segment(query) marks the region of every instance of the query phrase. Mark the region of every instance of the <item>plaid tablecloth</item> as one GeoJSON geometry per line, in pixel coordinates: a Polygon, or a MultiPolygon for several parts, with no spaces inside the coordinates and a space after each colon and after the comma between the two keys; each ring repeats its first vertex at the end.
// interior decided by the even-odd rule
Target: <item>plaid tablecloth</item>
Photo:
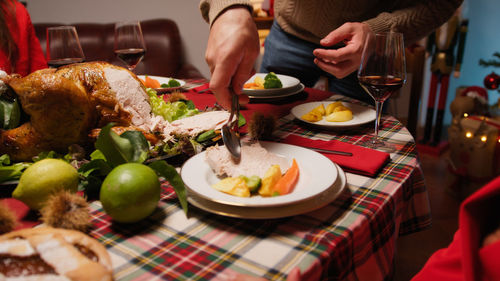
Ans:
{"type": "MultiPolygon", "coordinates": [[[[131,225],[121,225],[111,222],[110,217],[105,214],[99,202],[91,203],[94,228],[91,234],[106,246],[113,259],[115,280],[212,280],[237,272],[258,276],[273,280],[284,280],[293,268],[300,268],[303,280],[386,280],[392,276],[396,242],[399,235],[421,230],[429,226],[431,222],[427,193],[413,138],[400,122],[389,116],[384,116],[380,135],[397,145],[397,152],[392,154],[390,163],[386,165],[376,178],[347,173],[347,185],[343,193],[334,201],[325,207],[306,214],[281,219],[253,220],[230,218],[202,211],[191,205],[188,217],[181,210],[174,192],[166,183],[163,187],[163,195],[157,212],[139,223],[131,225]]],[[[276,136],[283,137],[291,133],[311,138],[328,140],[333,139],[355,144],[373,131],[373,123],[342,132],[316,130],[302,126],[294,121],[290,114],[280,119],[276,136]]],[[[349,100],[341,96],[333,96],[329,99],[349,100]]]]}

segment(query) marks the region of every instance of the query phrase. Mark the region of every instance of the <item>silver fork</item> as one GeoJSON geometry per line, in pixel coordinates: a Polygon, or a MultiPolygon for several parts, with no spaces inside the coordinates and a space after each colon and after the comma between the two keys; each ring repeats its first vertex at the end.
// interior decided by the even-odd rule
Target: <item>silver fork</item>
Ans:
{"type": "Polygon", "coordinates": [[[231,86],[230,91],[232,95],[232,100],[230,114],[229,118],[225,125],[223,125],[221,132],[223,141],[226,147],[232,156],[235,160],[239,160],[241,157],[241,146],[239,128],[238,124],[239,118],[239,114],[240,108],[238,98],[231,86]]]}

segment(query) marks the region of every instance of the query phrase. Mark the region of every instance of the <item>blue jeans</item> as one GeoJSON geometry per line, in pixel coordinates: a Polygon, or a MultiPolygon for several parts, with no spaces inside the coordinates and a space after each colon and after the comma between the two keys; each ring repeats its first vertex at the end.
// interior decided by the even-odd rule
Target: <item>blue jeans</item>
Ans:
{"type": "Polygon", "coordinates": [[[340,94],[363,101],[369,104],[374,104],[373,100],[364,90],[359,84],[356,71],[352,73],[343,79],[339,79],[319,68],[314,62],[313,50],[317,48],[325,48],[321,46],[301,39],[289,34],[282,30],[275,20],[265,42],[265,50],[260,71],[264,73],[271,72],[292,76],[297,78],[307,87],[313,87],[322,75],[328,79],[329,91],[340,94]]]}

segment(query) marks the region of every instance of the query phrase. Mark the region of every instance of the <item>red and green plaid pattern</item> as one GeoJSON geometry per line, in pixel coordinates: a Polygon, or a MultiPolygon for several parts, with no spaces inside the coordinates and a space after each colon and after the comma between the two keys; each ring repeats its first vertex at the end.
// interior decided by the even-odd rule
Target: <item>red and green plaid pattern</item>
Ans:
{"type": "MultiPolygon", "coordinates": [[[[391,279],[397,236],[421,230],[429,226],[431,221],[427,195],[413,139],[406,129],[394,118],[385,115],[380,134],[386,139],[397,143],[397,152],[391,155],[391,162],[386,165],[376,178],[347,173],[347,186],[342,194],[330,204],[318,210],[302,215],[281,219],[259,220],[248,220],[224,217],[206,212],[191,206],[187,218],[180,208],[172,188],[166,182],[163,187],[163,196],[158,208],[152,216],[138,223],[129,225],[112,223],[98,201],[91,204],[94,228],[91,234],[105,245],[113,258],[115,280],[210,280],[232,271],[263,277],[273,280],[284,280],[289,272],[296,267],[300,268],[304,281],[319,278],[323,280],[382,280],[391,279]]],[[[289,115],[279,120],[277,139],[290,134],[296,134],[307,137],[327,140],[334,139],[355,144],[373,131],[373,125],[369,124],[353,129],[340,132],[315,130],[301,126],[289,115]]]]}

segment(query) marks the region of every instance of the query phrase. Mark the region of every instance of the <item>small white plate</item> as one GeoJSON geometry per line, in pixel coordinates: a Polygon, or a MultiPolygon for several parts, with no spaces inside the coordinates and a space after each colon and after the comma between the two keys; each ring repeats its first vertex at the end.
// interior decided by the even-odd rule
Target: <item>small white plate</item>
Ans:
{"type": "Polygon", "coordinates": [[[297,94],[301,92],[305,89],[305,87],[301,82],[300,84],[293,88],[288,91],[276,93],[272,93],[268,95],[259,95],[255,96],[250,94],[248,94],[249,98],[254,99],[264,100],[269,99],[276,99],[291,96],[297,94]]]}
{"type": "Polygon", "coordinates": [[[199,153],[186,161],[182,167],[181,172],[181,177],[185,184],[189,194],[194,194],[205,199],[222,204],[246,207],[265,207],[285,205],[299,202],[314,197],[327,189],[336,181],[338,174],[337,170],[333,162],[323,155],[319,153],[306,148],[288,144],[269,142],[261,142],[261,145],[269,151],[284,157],[291,163],[293,158],[295,158],[299,167],[299,180],[291,193],[282,196],[266,197],[262,197],[259,195],[254,195],[250,197],[241,197],[235,196],[221,192],[210,186],[221,180],[214,173],[206,161],[205,156],[206,152],[199,153]]]}
{"type": "Polygon", "coordinates": [[[354,103],[342,102],[344,106],[350,108],[353,113],[353,119],[345,122],[330,122],[325,120],[325,118],[317,122],[312,122],[304,120],[301,116],[302,116],[321,104],[323,104],[325,107],[329,104],[335,101],[322,101],[320,102],[311,102],[298,105],[292,108],[291,112],[294,117],[304,122],[315,125],[323,127],[347,127],[356,126],[368,123],[374,121],[376,117],[376,113],[374,109],[354,103]]]}
{"type": "Polygon", "coordinates": [[[237,218],[254,219],[270,219],[287,217],[307,213],[321,208],[332,202],[342,193],[346,186],[346,176],[343,170],[335,163],[339,175],[333,185],[321,193],[309,199],[289,205],[270,207],[245,207],[220,204],[195,195],[189,196],[187,200],[193,205],[203,210],[220,215],[237,218]]]}
{"type": "MultiPolygon", "coordinates": [[[[243,88],[242,92],[245,94],[255,96],[267,96],[281,94],[285,92],[289,92],[292,88],[296,87],[301,83],[297,78],[285,75],[280,74],[276,74],[282,83],[282,88],[270,89],[247,89],[243,88]]],[[[266,73],[256,73],[245,83],[250,83],[254,82],[255,76],[259,76],[263,78],[268,74],[266,73]]]]}
{"type": "MultiPolygon", "coordinates": [[[[162,88],[155,88],[154,90],[158,93],[168,92],[176,90],[182,88],[186,83],[185,81],[178,79],[174,78],[157,76],[147,75],[147,76],[158,81],[161,84],[168,84],[169,80],[172,79],[173,79],[179,82],[180,84],[181,85],[176,87],[162,88]]],[[[139,78],[143,80],[145,80],[145,77],[146,75],[138,75],[139,78]]]]}

